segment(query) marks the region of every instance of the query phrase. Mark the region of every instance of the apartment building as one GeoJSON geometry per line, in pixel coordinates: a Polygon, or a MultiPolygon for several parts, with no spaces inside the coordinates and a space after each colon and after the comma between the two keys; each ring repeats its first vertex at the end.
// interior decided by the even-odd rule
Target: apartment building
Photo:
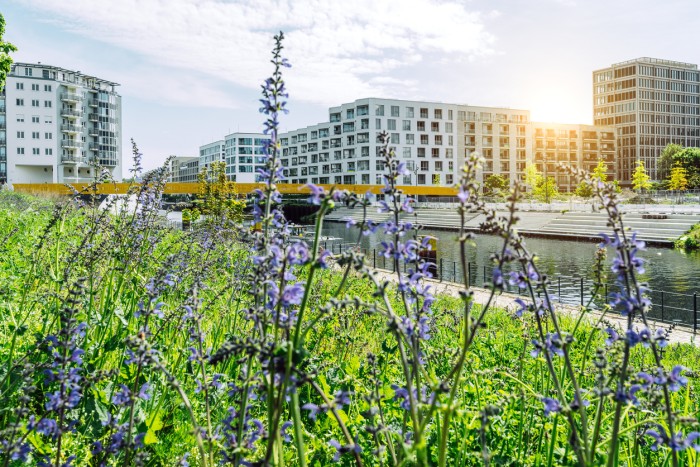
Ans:
{"type": "Polygon", "coordinates": [[[172,156],[170,160],[168,182],[197,182],[197,176],[199,172],[199,157],[177,156],[172,156]]]}
{"type": "Polygon", "coordinates": [[[93,180],[98,170],[108,170],[116,181],[122,179],[121,117],[121,96],[115,91],[118,84],[75,71],[43,64],[15,63],[7,77],[5,89],[0,98],[0,183],[64,183],[87,182],[93,180]]]}
{"type": "Polygon", "coordinates": [[[671,143],[695,147],[700,147],[700,73],[696,64],[644,57],[618,63],[593,72],[593,98],[594,124],[615,127],[617,143],[616,171],[618,180],[624,185],[630,185],[637,160],[641,160],[652,178],[657,180],[661,178],[657,170],[657,160],[664,147],[671,143]]]}
{"type": "Polygon", "coordinates": [[[225,151],[224,140],[219,140],[200,147],[199,150],[199,169],[208,168],[211,163],[216,162],[225,162],[225,151]]]}
{"type": "Polygon", "coordinates": [[[399,159],[407,162],[408,172],[398,184],[411,185],[449,186],[457,182],[464,157],[475,151],[481,153],[486,161],[482,179],[493,173],[502,175],[511,180],[523,176],[517,164],[518,158],[525,160],[531,137],[529,131],[529,111],[439,103],[372,98],[365,98],[330,108],[328,121],[280,135],[284,172],[287,183],[352,184],[383,184],[384,163],[379,155],[380,147],[379,134],[384,131],[389,134],[391,146],[399,159]]]}
{"type": "Polygon", "coordinates": [[[261,133],[246,133],[236,132],[226,136],[224,140],[224,152],[226,164],[226,173],[229,179],[241,183],[253,183],[259,180],[260,175],[258,171],[265,168],[265,159],[263,155],[263,142],[270,139],[268,136],[261,133]]]}
{"type": "MultiPolygon", "coordinates": [[[[599,160],[603,160],[607,166],[608,179],[612,181],[615,177],[615,163],[616,143],[614,126],[598,126],[578,124],[568,124],[532,122],[533,132],[532,160],[540,172],[547,177],[555,177],[560,191],[574,191],[578,183],[576,179],[558,168],[563,164],[582,169],[590,173],[597,165],[599,160]]],[[[517,162],[522,165],[518,169],[524,167],[524,162],[517,162]]]]}

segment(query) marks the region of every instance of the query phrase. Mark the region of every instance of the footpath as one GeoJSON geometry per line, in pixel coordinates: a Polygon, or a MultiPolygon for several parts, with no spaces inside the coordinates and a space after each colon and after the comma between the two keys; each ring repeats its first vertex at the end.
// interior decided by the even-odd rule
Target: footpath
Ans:
{"type": "MultiPolygon", "coordinates": [[[[692,329],[684,326],[676,326],[669,335],[669,343],[688,344],[698,346],[700,345],[692,329]]],[[[464,287],[459,284],[428,279],[424,281],[433,287],[434,295],[446,295],[459,297],[459,293],[464,287]]],[[[525,299],[513,294],[503,293],[496,296],[492,302],[491,306],[508,310],[515,310],[519,307],[515,302],[516,298],[525,299]]],[[[582,307],[556,303],[554,303],[556,312],[578,317],[582,307]]],[[[483,305],[487,303],[490,293],[487,289],[472,287],[474,294],[475,303],[483,305]]],[[[617,326],[621,329],[626,329],[626,319],[616,313],[605,313],[605,320],[617,326]]],[[[601,312],[595,311],[588,311],[584,320],[595,327],[601,316],[601,312]]],[[[375,270],[380,278],[393,282],[397,281],[396,274],[388,271],[375,270]]],[[[671,324],[648,320],[653,332],[660,328],[665,330],[670,328],[671,324]]]]}

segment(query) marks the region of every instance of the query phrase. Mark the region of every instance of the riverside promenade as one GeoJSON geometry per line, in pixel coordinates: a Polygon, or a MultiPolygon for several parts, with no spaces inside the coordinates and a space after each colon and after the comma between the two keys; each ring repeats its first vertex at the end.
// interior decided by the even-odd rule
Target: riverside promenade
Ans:
{"type": "MultiPolygon", "coordinates": [[[[607,217],[605,212],[595,212],[590,204],[576,203],[524,203],[519,206],[518,215],[519,219],[518,230],[523,236],[558,238],[562,239],[599,241],[601,232],[610,233],[611,229],[607,225],[607,217]]],[[[652,245],[671,247],[676,239],[685,233],[695,224],[700,222],[700,205],[621,205],[625,227],[637,232],[638,238],[652,245]]],[[[415,215],[401,215],[404,220],[414,219],[426,228],[446,230],[459,230],[460,217],[456,209],[457,205],[448,203],[418,203],[415,215]]],[[[362,220],[362,210],[342,207],[325,216],[328,221],[345,222],[348,218],[358,222],[362,220]]],[[[478,231],[485,218],[482,214],[468,213],[465,225],[468,230],[478,231]]],[[[377,223],[388,219],[388,214],[377,214],[375,209],[370,208],[367,215],[377,223]]],[[[504,216],[508,214],[505,203],[496,203],[489,206],[504,216]]]]}

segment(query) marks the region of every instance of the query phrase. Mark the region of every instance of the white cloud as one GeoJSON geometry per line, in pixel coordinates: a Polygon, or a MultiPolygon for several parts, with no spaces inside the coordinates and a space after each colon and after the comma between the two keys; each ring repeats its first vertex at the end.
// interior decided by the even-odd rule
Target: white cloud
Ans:
{"type": "MultiPolygon", "coordinates": [[[[325,105],[335,105],[343,101],[373,95],[390,95],[396,97],[415,94],[419,82],[401,74],[403,65],[439,63],[448,53],[452,61],[470,60],[492,52],[493,36],[486,31],[483,21],[493,16],[494,12],[481,13],[469,11],[458,0],[355,0],[351,2],[340,0],[244,0],[229,2],[220,0],[72,0],[70,8],[54,0],[24,0],[38,11],[51,15],[67,30],[141,54],[150,61],[166,66],[197,71],[201,74],[219,78],[246,88],[256,88],[270,70],[269,57],[273,33],[282,30],[286,33],[285,53],[294,66],[286,75],[294,98],[325,105]]],[[[158,89],[161,94],[196,88],[189,78],[174,77],[158,89]]],[[[207,102],[212,100],[231,104],[215,90],[200,97],[207,102]]]]}

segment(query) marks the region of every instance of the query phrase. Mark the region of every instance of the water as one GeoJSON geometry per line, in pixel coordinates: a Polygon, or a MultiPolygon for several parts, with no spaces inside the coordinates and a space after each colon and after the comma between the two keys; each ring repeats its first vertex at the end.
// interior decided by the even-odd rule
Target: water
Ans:
{"type": "MultiPolygon", "coordinates": [[[[693,326],[694,293],[700,294],[700,252],[686,254],[672,249],[650,247],[638,255],[647,259],[641,280],[648,284],[653,305],[650,317],[693,326]]],[[[538,268],[551,278],[550,292],[561,302],[571,304],[581,304],[581,279],[584,285],[583,300],[587,303],[591,297],[596,243],[537,238],[526,238],[526,246],[538,256],[538,268]]],[[[489,235],[477,235],[473,246],[468,247],[467,256],[471,281],[475,286],[481,286],[490,278],[492,264],[489,257],[502,247],[502,239],[489,235]]],[[[456,232],[440,231],[427,229],[423,233],[436,237],[438,254],[437,269],[442,268],[442,279],[462,281],[463,274],[459,258],[459,245],[456,232]]],[[[357,229],[347,230],[344,223],[327,222],[322,235],[340,238],[347,244],[357,242],[357,229]]],[[[372,249],[381,250],[381,234],[362,237],[360,246],[366,253],[370,262],[376,261],[376,267],[384,267],[384,258],[373,253],[372,249]]],[[[609,276],[608,293],[617,290],[609,266],[612,251],[608,250],[608,259],[604,273],[609,276]]],[[[597,309],[604,303],[605,288],[602,288],[592,304],[597,309]]],[[[700,309],[700,298],[696,298],[696,306],[700,309]]],[[[387,267],[391,268],[391,262],[386,262],[387,267]]],[[[510,289],[514,294],[518,290],[510,289]]]]}

